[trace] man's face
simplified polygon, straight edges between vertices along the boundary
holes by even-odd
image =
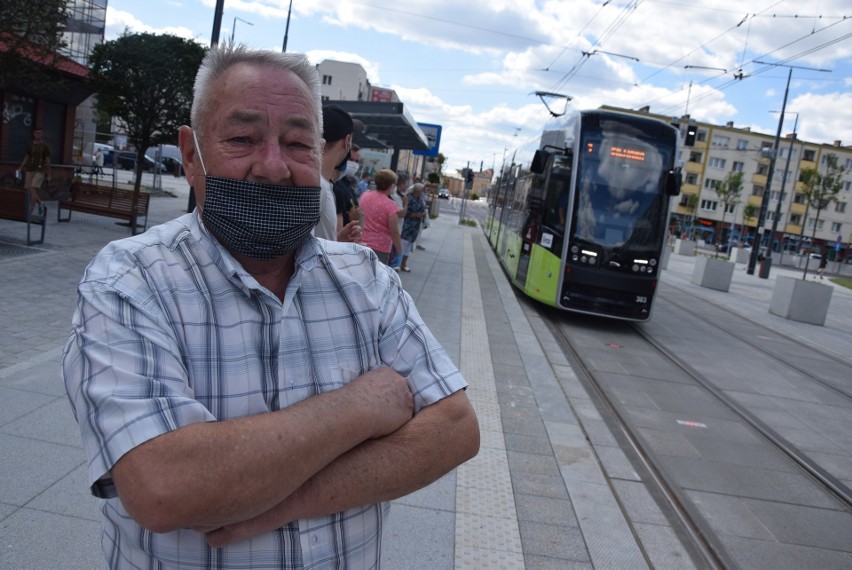
[[[316,110],[307,86],[294,73],[245,64],[238,64],[231,67],[215,81],[212,87],[210,104],[204,120],[204,132],[197,133],[204,163],[210,175],[268,184],[319,187],[320,141]],[[180,127],[179,140],[188,179],[195,189],[198,206],[203,209],[205,177],[189,127]]]
[[[42,139],[43,135],[43,131],[40,129],[36,129],[33,133],[33,138],[35,141],[39,141]]]

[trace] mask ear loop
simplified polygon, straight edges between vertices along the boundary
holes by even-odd
[[[205,176],[207,176],[207,172],[200,149],[200,146],[198,142],[196,133],[195,129],[192,130],[193,136],[194,144],[198,155],[201,166]]]

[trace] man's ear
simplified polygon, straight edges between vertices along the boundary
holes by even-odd
[[[183,163],[183,167],[188,181],[192,184],[192,178],[196,176],[203,176],[204,174],[201,164],[198,157],[198,152],[195,146],[192,127],[184,125],[179,128],[178,137],[178,143]]]

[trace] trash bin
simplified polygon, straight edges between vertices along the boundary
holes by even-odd
[[[760,278],[767,279],[769,276],[770,271],[772,262],[772,258],[767,256],[763,256],[760,262],[759,275]]]

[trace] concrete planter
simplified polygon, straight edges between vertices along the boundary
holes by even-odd
[[[671,245],[665,244],[662,250],[661,259],[661,268],[665,270],[668,268],[668,264],[672,251]]]
[[[675,252],[681,255],[691,256],[695,255],[696,244],[696,240],[677,239],[675,245]]]
[[[828,311],[833,290],[832,286],[791,277],[777,276],[769,308],[769,312],[786,319],[801,322],[822,326],[825,321]]]
[[[732,280],[735,264],[724,259],[716,259],[704,256],[699,256],[696,260],[691,281],[692,283],[700,286],[725,292],[729,291]]]
[[[746,264],[749,260],[751,250],[743,247],[734,247],[731,251],[730,256],[730,260],[736,263]]]

